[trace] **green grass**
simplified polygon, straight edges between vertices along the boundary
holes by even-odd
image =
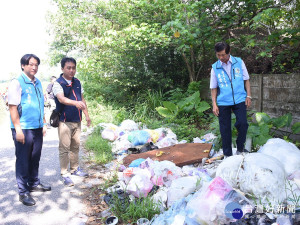
[[[113,200],[114,203],[111,209],[114,215],[118,217],[123,223],[136,223],[137,220],[141,218],[146,218],[150,221],[156,214],[160,214],[160,204],[154,201],[150,195],[144,198],[139,198],[141,199],[136,198],[135,201],[131,201],[127,203],[124,204],[124,202],[120,201],[117,195],[115,195],[114,197],[113,195],[114,202]]]
[[[110,162],[113,158],[113,156],[111,150],[111,146],[109,142],[101,137],[100,129],[97,128],[96,131],[91,134],[87,139],[85,143],[85,148],[88,150],[92,151],[94,154],[93,158],[91,160],[96,162],[98,164],[104,164]]]

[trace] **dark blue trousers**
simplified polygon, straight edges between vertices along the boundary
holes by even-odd
[[[12,134],[15,146],[16,164],[16,177],[19,193],[22,194],[29,193],[29,188],[36,186],[40,183],[39,177],[38,179],[39,164],[41,153],[43,141],[43,134],[42,127],[38,129],[22,129],[25,137],[25,144],[19,143],[21,142],[16,141],[16,133],[15,129],[12,129]]]
[[[236,117],[236,121],[235,126],[237,128],[238,134],[236,142],[238,152],[239,151],[243,151],[244,149],[248,127],[247,119],[247,115],[245,102],[243,102],[238,104],[230,106],[218,106],[219,108],[219,123],[221,136],[222,140],[222,144],[223,152],[225,156],[231,156],[232,154],[232,136],[231,119],[231,115],[232,111],[234,113]]]

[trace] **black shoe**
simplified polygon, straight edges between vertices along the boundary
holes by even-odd
[[[26,194],[19,195],[19,201],[23,203],[24,205],[28,206],[32,206],[36,204],[35,200],[33,199],[29,193],[24,193]]]
[[[30,188],[30,192],[43,192],[50,191],[51,189],[51,187],[50,186],[46,186],[40,183],[40,184],[34,187],[32,187]]]
[[[249,151],[245,149],[242,151],[238,151],[237,149],[236,155],[243,155],[247,153],[249,153]]]

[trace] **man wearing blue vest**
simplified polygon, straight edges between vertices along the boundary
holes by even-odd
[[[79,155],[80,139],[81,129],[82,111],[84,112],[88,127],[91,123],[88,112],[86,103],[83,94],[83,89],[79,80],[74,77],[76,73],[76,60],[70,57],[66,57],[61,60],[61,68],[63,73],[60,76],[54,83],[53,88],[53,92],[55,97],[56,109],[60,114],[60,120],[58,128],[59,144],[59,157],[61,170],[61,174],[64,185],[69,186],[73,186],[74,184],[68,173],[68,166],[70,166],[70,174],[87,178],[88,174],[81,170],[79,166]]]
[[[221,133],[223,153],[225,157],[232,156],[232,140],[231,117],[232,112],[235,114],[236,118],[235,126],[238,132],[238,136],[236,141],[237,149],[237,155],[248,151],[244,149],[248,127],[246,108],[251,106],[251,95],[249,75],[245,65],[242,59],[230,55],[230,46],[226,43],[220,42],[215,44],[215,50],[218,61],[212,65],[210,85],[212,100],[213,112],[219,119],[220,133]]]
[[[12,134],[15,146],[16,164],[16,177],[19,193],[19,199],[24,205],[31,206],[36,204],[35,200],[31,197],[30,192],[41,192],[50,191],[52,187],[41,184],[40,180],[38,176],[39,164],[44,136],[47,129],[44,116],[44,99],[42,86],[40,81],[35,77],[41,60],[36,56],[32,54],[26,54],[21,59],[21,68],[23,72],[17,79],[13,79],[9,86],[8,95],[8,100],[11,122],[11,126]]]

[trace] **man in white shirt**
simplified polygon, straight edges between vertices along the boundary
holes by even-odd
[[[21,59],[21,64],[22,74],[10,83],[8,91],[8,102],[10,114],[12,134],[15,146],[16,162],[16,177],[19,193],[19,199],[24,205],[31,206],[36,204],[35,200],[31,197],[30,192],[40,191],[41,192],[50,191],[52,187],[41,184],[39,177],[38,178],[39,164],[43,141],[43,135],[45,135],[47,129],[44,116],[44,99],[42,86],[40,81],[35,77],[41,60],[36,56],[32,54],[26,54]]]
[[[248,72],[244,63],[240,58],[231,56],[230,53],[230,46],[226,43],[220,42],[215,44],[215,50],[218,61],[212,65],[210,85],[212,98],[213,112],[219,119],[220,131],[222,139],[222,145],[224,156],[227,157],[232,155],[232,141],[231,118],[232,111],[236,116],[236,121],[235,126],[238,131],[238,136],[236,141],[237,147],[237,154],[247,151],[244,148],[248,128],[246,108],[251,106],[251,94],[249,76]]]

